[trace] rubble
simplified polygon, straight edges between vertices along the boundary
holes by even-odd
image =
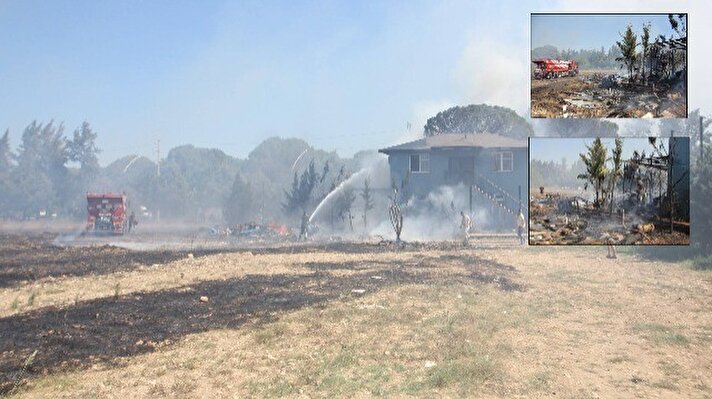
[[[639,118],[679,118],[687,116],[686,103],[686,90],[680,79],[646,84],[636,81],[632,83],[625,77],[617,73],[605,73],[589,71],[582,71],[580,76],[553,80],[532,80],[531,96],[532,118]]]
[[[600,79],[599,87],[604,89],[615,88],[619,87],[623,82],[623,77],[618,74],[610,74]]]
[[[656,227],[656,223],[665,226],[664,221],[650,216],[653,220],[640,222],[625,226],[625,210],[612,213],[595,208],[593,202],[576,195],[562,198],[552,193],[545,196],[533,196],[530,201],[531,212],[530,217],[529,232],[531,245],[604,245],[608,244],[621,245],[682,244],[689,242],[689,237],[683,233],[677,231],[673,233]],[[639,215],[627,215],[629,219],[642,217]]]

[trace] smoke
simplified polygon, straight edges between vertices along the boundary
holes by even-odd
[[[424,198],[413,197],[402,207],[404,215],[404,225],[401,238],[407,241],[448,240],[461,238],[463,234],[460,228],[461,218],[460,212],[469,213],[469,195],[468,188],[461,183],[457,186],[442,186],[431,192]],[[487,228],[492,221],[487,210],[479,206],[474,206],[471,216],[475,231]],[[394,237],[394,232],[389,220],[385,218],[371,230],[371,235],[379,235],[385,237]]]
[[[465,103],[483,103],[508,107],[521,114],[525,114],[528,109],[528,97],[523,94],[528,86],[529,71],[527,54],[519,48],[511,46],[498,40],[487,40],[480,37],[473,37],[465,49],[454,73],[454,78],[459,88],[463,91],[462,96]]]
[[[384,204],[378,202],[378,197],[386,197],[385,193],[390,189],[390,172],[387,158],[380,154],[363,154],[358,161],[360,169],[341,183],[324,197],[309,217],[309,223],[317,224],[321,235],[339,233],[351,234],[344,224],[333,221],[334,211],[338,212],[343,204],[339,203],[340,197],[349,189],[354,196],[354,200],[351,206],[351,215],[355,220],[350,223],[346,220],[346,225],[354,224],[354,234],[358,225],[358,221],[363,219],[357,215],[363,215],[363,200],[361,195],[364,189],[366,180],[368,179],[372,198],[376,203],[375,208]]]

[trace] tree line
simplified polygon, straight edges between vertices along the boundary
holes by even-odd
[[[52,121],[48,123],[40,123],[33,121],[23,131],[20,144],[15,152],[11,149],[8,129],[0,140],[0,215],[26,218],[42,215],[62,213],[77,215],[80,208],[80,201],[72,192],[85,190],[99,175],[101,169],[97,157],[99,150],[95,143],[97,136],[87,121],[73,131],[71,138],[65,137],[65,126]],[[72,162],[75,167],[67,167]]]
[[[532,50],[532,59],[547,58],[576,61],[581,69],[616,69],[621,64],[617,60],[621,55],[620,49],[615,44],[607,49],[603,46],[599,49],[566,49],[560,50],[554,46],[546,45],[547,46],[538,47]]]
[[[155,160],[139,155],[128,155],[118,159],[103,167],[99,165],[98,157],[101,151],[97,145],[98,134],[90,124],[85,122],[68,135],[63,124],[51,123],[33,122],[25,127],[16,148],[10,146],[10,132],[6,130],[0,139],[0,218],[21,220],[55,216],[64,219],[83,219],[86,215],[86,192],[123,192],[127,194],[132,210],[141,218],[162,218],[204,223],[223,223],[266,222],[282,220],[290,214],[285,206],[285,190],[289,189],[292,176],[310,168],[310,164],[328,166],[323,181],[334,182],[340,172],[342,177],[351,174],[365,152],[351,158],[341,158],[336,154],[315,149],[300,139],[268,138],[251,152],[246,159],[235,158],[218,149],[198,148],[188,145],[172,148],[160,162],[160,176]],[[302,152],[306,154],[298,163],[294,162]]]

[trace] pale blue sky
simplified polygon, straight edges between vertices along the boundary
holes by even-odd
[[[87,119],[99,133],[102,165],[129,153],[153,155],[155,138],[160,138],[164,155],[168,148],[183,144],[220,148],[229,154],[243,157],[269,136],[300,137],[319,148],[349,156],[358,150],[382,147],[418,137],[426,118],[454,104],[486,103],[507,106],[524,115],[528,105],[529,37],[530,12],[572,11],[572,2],[528,1],[384,1],[216,1],[0,0],[0,132],[9,127],[13,146],[17,146],[22,129],[32,121],[64,121],[68,133]],[[406,122],[412,122],[412,131],[406,131]],[[701,107],[691,99],[690,108]],[[648,7],[649,2],[642,2],[636,7]],[[657,8],[669,3],[657,1]]]
[[[586,145],[592,145],[594,138],[535,138],[530,141],[530,159],[535,160],[560,162],[564,157],[569,166],[581,157],[578,155],[587,151]],[[623,151],[622,155],[623,159],[628,159],[632,157],[634,151],[651,153],[652,148],[647,138],[623,138]],[[611,150],[616,146],[613,138],[602,138],[602,142],[608,149],[608,156],[612,156]],[[667,147],[668,138],[658,138]]]
[[[651,26],[651,42],[660,34],[670,37],[674,32],[670,26],[667,15],[570,15],[564,14],[562,15],[533,15],[531,21],[531,28],[532,44],[534,48],[546,45],[552,45],[560,49],[599,49],[603,46],[606,51],[619,40],[630,23],[636,33],[641,35],[643,24],[650,22]]]

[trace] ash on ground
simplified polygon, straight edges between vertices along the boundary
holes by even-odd
[[[586,198],[585,193],[561,190],[545,194],[532,194],[530,204],[529,245],[689,245],[689,230],[685,231],[685,227],[678,223],[671,227],[671,223],[657,216],[650,207],[638,206],[631,197],[612,212],[608,209],[595,208],[593,201]]]
[[[613,71],[583,71],[577,76],[546,80],[532,80],[531,93],[532,105],[532,117],[537,118],[687,118],[686,77],[685,72],[680,72],[668,79],[652,83],[629,82],[627,78]]]

